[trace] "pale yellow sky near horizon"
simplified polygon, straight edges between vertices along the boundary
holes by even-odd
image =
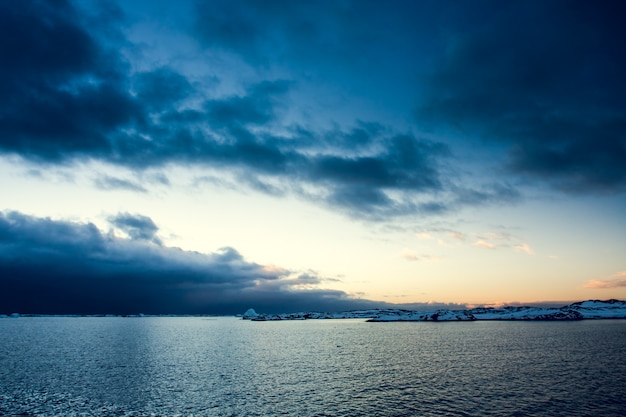
[[[99,188],[93,185],[110,171],[104,165],[86,164],[79,168],[52,168],[29,173],[23,166],[5,159],[0,160],[0,178],[4,203],[1,210],[15,210],[30,215],[82,222],[92,222],[105,232],[111,228],[107,217],[123,212],[148,216],[155,222],[164,245],[209,254],[225,246],[235,248],[250,262],[287,269],[295,274],[312,272],[325,279],[318,287],[343,291],[355,297],[401,304],[435,302],[479,305],[494,304],[572,301],[615,298],[626,299],[626,272],[622,254],[626,253],[626,245],[622,231],[604,219],[615,215],[615,204],[606,204],[606,212],[589,213],[584,202],[564,205],[560,198],[542,197],[506,207],[467,209],[453,216],[397,219],[389,222],[371,222],[349,218],[343,214],[330,211],[293,197],[274,197],[247,190],[234,190],[213,184],[193,184],[198,172],[178,168],[170,177],[169,186],[137,178],[128,172],[122,177],[145,186],[147,192]]]

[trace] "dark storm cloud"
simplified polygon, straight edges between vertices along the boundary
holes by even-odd
[[[465,31],[453,36],[446,55],[428,81],[429,91],[419,110],[419,121],[436,128],[452,127],[466,136],[483,138],[509,146],[507,167],[511,173],[521,174],[545,181],[567,191],[587,192],[624,189],[626,182],[626,86],[623,75],[626,71],[626,31],[622,17],[626,12],[626,4],[616,1],[594,3],[583,1],[553,1],[542,2],[490,2],[489,7],[473,2],[461,5],[468,13],[468,22],[464,26]]]
[[[150,313],[190,313],[229,314],[240,313],[251,307],[263,312],[288,312],[304,310],[324,310],[333,311],[375,305],[371,301],[350,299],[341,291],[314,289],[298,289],[299,286],[319,283],[320,279],[308,273],[292,280],[287,277],[288,271],[267,268],[247,261],[234,248],[224,248],[212,254],[203,254],[152,244],[157,228],[150,218],[139,215],[120,214],[109,219],[118,227],[125,228],[133,239],[121,239],[103,233],[92,224],[84,224],[33,217],[15,212],[0,213],[0,308],[8,312],[55,314]]]
[[[276,79],[247,84],[239,94],[212,96],[171,67],[165,66],[136,73],[124,57],[124,47],[133,50],[121,31],[124,18],[119,10],[99,8],[87,12],[66,1],[25,1],[0,3],[1,58],[0,89],[4,96],[0,107],[0,151],[37,162],[70,164],[79,161],[97,160],[128,168],[139,174],[149,169],[175,165],[206,167],[226,171],[247,187],[276,196],[294,194],[355,216],[374,220],[396,215],[438,213],[460,206],[469,199],[453,183],[442,166],[452,154],[448,146],[406,133],[400,133],[375,122],[357,122],[353,129],[322,130],[284,123],[284,113],[291,103],[295,81]],[[366,51],[384,31],[370,38],[366,28],[371,27],[356,18],[379,19],[374,2],[347,8],[327,1],[319,11],[313,3],[273,2],[254,3],[248,11],[246,2],[234,3],[232,13],[214,15],[208,12],[219,2],[198,3],[198,19],[228,19],[197,30],[205,43],[216,42],[228,48],[249,43],[239,39],[260,38],[258,46],[253,40],[251,48],[266,47],[266,37],[278,36],[289,45],[290,53],[310,45],[318,55],[330,50],[335,63],[353,55],[348,46],[353,45],[355,51]],[[95,181],[99,188],[146,192],[145,186],[137,182],[108,176]],[[333,17],[327,24],[312,18],[329,9]],[[266,32],[271,19],[278,19],[277,33]],[[485,202],[495,199],[498,194],[483,194]],[[259,20],[248,14],[259,8]],[[410,21],[403,20],[402,30],[408,30]],[[474,193],[473,201],[482,196]]]
[[[110,150],[106,135],[140,116],[136,105],[126,91],[123,72],[127,69],[117,55],[106,50],[84,25],[81,17],[71,4],[65,1],[4,1],[0,2],[0,28],[2,40],[0,44],[0,93],[3,98],[0,104],[0,150],[46,161],[59,161],[73,154],[96,155]],[[111,13],[103,14],[100,23],[103,36]],[[94,26],[91,31],[97,31],[98,27]]]
[[[344,184],[362,184],[372,188],[385,187],[404,189],[418,189],[440,188],[440,184],[432,160],[439,156],[446,156],[449,152],[444,145],[431,143],[423,140],[417,140],[413,137],[408,135],[400,135],[390,138],[383,151],[372,156],[352,157],[345,157],[334,155],[320,156],[313,159],[313,176]],[[349,134],[350,138],[354,137],[354,134]]]
[[[340,153],[319,155],[311,157],[306,161],[308,178],[313,183],[326,184],[328,192],[326,200],[330,205],[342,207],[352,214],[361,215],[373,220],[386,216],[406,214],[417,211],[416,206],[406,195],[424,195],[444,189],[440,178],[439,165],[441,159],[449,156],[449,150],[445,145],[415,138],[411,135],[397,135],[386,137],[367,138],[365,131],[357,129],[356,131],[348,132],[336,143],[345,143],[346,147]],[[351,155],[350,150],[358,149],[360,143],[375,143],[383,149],[367,156]],[[400,199],[390,196],[395,190],[403,195]]]
[[[132,87],[136,94],[137,99],[145,105],[148,110],[167,110],[172,105],[184,99],[188,95],[193,93],[193,88],[189,81],[182,75],[166,67],[162,67],[154,70],[138,74],[133,81]]]
[[[321,133],[301,127],[294,128],[290,136],[276,136],[267,129],[278,120],[282,100],[289,91],[290,83],[279,80],[251,85],[244,94],[207,99],[198,110],[172,108],[155,116],[160,120],[142,131],[154,139],[146,140],[136,134],[123,135],[115,139],[117,154],[113,157],[117,163],[137,168],[180,162],[188,162],[233,170],[241,182],[256,190],[274,195],[284,195],[294,190],[293,185],[318,187],[319,193],[304,196],[359,216],[373,219],[388,215],[408,214],[416,207],[406,196],[400,202],[390,197],[389,192],[424,194],[443,189],[440,168],[441,161],[450,156],[450,150],[443,144],[417,138],[411,134],[397,134],[375,123],[359,122],[354,129]]]

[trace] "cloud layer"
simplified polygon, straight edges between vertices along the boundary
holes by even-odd
[[[520,193],[506,177],[482,186],[454,170],[455,160],[464,157],[448,144],[427,138],[413,131],[399,131],[379,121],[360,121],[358,117],[333,129],[308,126],[288,117],[288,110],[306,108],[300,90],[306,81],[300,72],[316,61],[324,79],[341,84],[356,69],[350,57],[361,56],[376,67],[400,57],[391,55],[387,46],[399,40],[383,29],[393,20],[407,39],[400,46],[419,45],[434,65],[419,113],[431,123],[458,123],[473,133],[509,144],[509,173],[534,174],[561,186],[580,189],[620,189],[624,182],[624,126],[620,87],[613,88],[624,61],[605,44],[618,28],[608,25],[595,35],[598,39],[583,42],[580,57],[569,49],[552,56],[569,35],[547,31],[542,19],[538,31],[546,29],[541,49],[531,48],[539,33],[512,30],[507,23],[521,5],[495,7],[503,21],[470,31],[451,47],[442,40],[433,42],[405,18],[412,13],[430,27],[429,21],[447,22],[458,30],[457,12],[448,6],[432,7],[398,4],[382,13],[377,3],[336,5],[332,2],[322,2],[319,9],[290,2],[251,5],[244,1],[199,3],[196,12],[197,26],[183,29],[204,48],[232,52],[251,65],[272,66],[281,61],[293,71],[251,82],[240,82],[238,89],[216,91],[166,62],[155,67],[132,64],[129,59],[139,49],[124,36],[125,16],[115,6],[80,8],[65,0],[54,2],[27,0],[17,5],[3,6],[1,31],[13,40],[0,46],[4,65],[0,74],[0,90],[5,98],[0,106],[0,153],[19,156],[41,164],[68,164],[93,160],[129,168],[135,172],[174,165],[208,167],[230,173],[241,186],[277,196],[292,195],[372,221],[402,215],[441,214],[461,207],[519,201]],[[146,187],[110,176],[95,184],[100,188],[147,192]],[[603,80],[592,84],[593,91],[564,95],[583,79],[597,76]],[[389,76],[404,79],[407,71],[419,69],[418,60],[410,59],[405,68],[387,69]],[[520,28],[526,27],[537,12],[532,6],[520,14]],[[572,11],[562,25],[571,34],[580,17]],[[424,88],[416,73],[402,90]],[[584,104],[595,98],[593,111],[587,112]],[[440,60],[437,45],[450,51]],[[594,28],[604,16],[597,16],[589,24]],[[367,81],[369,76],[362,74],[352,79]],[[577,64],[564,69],[561,60]],[[581,69],[582,62],[598,62]]]
[[[484,15],[477,19],[469,10],[469,20],[479,23],[470,27],[451,42],[446,55],[432,71],[428,81],[428,92],[418,111],[419,120],[438,129],[452,126],[466,136],[488,140],[493,146],[504,145],[508,150],[507,168],[510,173],[542,181],[569,192],[590,192],[624,190],[626,186],[626,87],[622,76],[626,71],[626,47],[621,40],[626,36],[626,31],[620,18],[626,10],[622,2],[605,2],[596,5],[583,1],[560,1],[538,2],[513,1],[509,2],[488,2]],[[479,8],[475,2],[464,6]]]
[[[288,312],[306,310],[334,311],[381,305],[370,301],[351,298],[343,291],[320,289],[323,278],[311,273],[297,273],[274,267],[266,267],[248,261],[233,248],[224,248],[215,253],[203,254],[162,246],[156,235],[158,229],[149,217],[124,213],[112,217],[110,221],[119,228],[125,229],[130,238],[122,238],[103,233],[91,223],[87,224],[33,217],[14,212],[0,214],[0,305],[6,314],[12,312],[55,314],[230,314],[241,313],[251,307],[264,312]]]

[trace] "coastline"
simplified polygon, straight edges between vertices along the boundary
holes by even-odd
[[[401,309],[379,309],[357,310],[336,313],[316,312],[306,312],[275,314],[259,314],[251,308],[242,315],[242,319],[253,321],[313,320],[336,319],[364,319],[368,322],[427,322],[472,321],[564,321],[608,319],[626,319],[626,301],[613,299],[609,300],[590,300],[574,303],[558,308],[546,308],[527,306],[519,307],[515,306],[497,308],[489,307],[481,307],[463,310],[454,310],[442,309],[431,311],[420,311]]]

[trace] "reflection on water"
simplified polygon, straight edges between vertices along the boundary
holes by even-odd
[[[366,323],[361,320],[340,320],[273,322],[252,322],[229,318],[146,318],[25,318],[0,320],[0,415],[79,415],[128,416],[132,415],[291,416],[417,415],[428,416],[582,416],[586,415],[623,416],[626,403],[626,320],[565,322]]]

